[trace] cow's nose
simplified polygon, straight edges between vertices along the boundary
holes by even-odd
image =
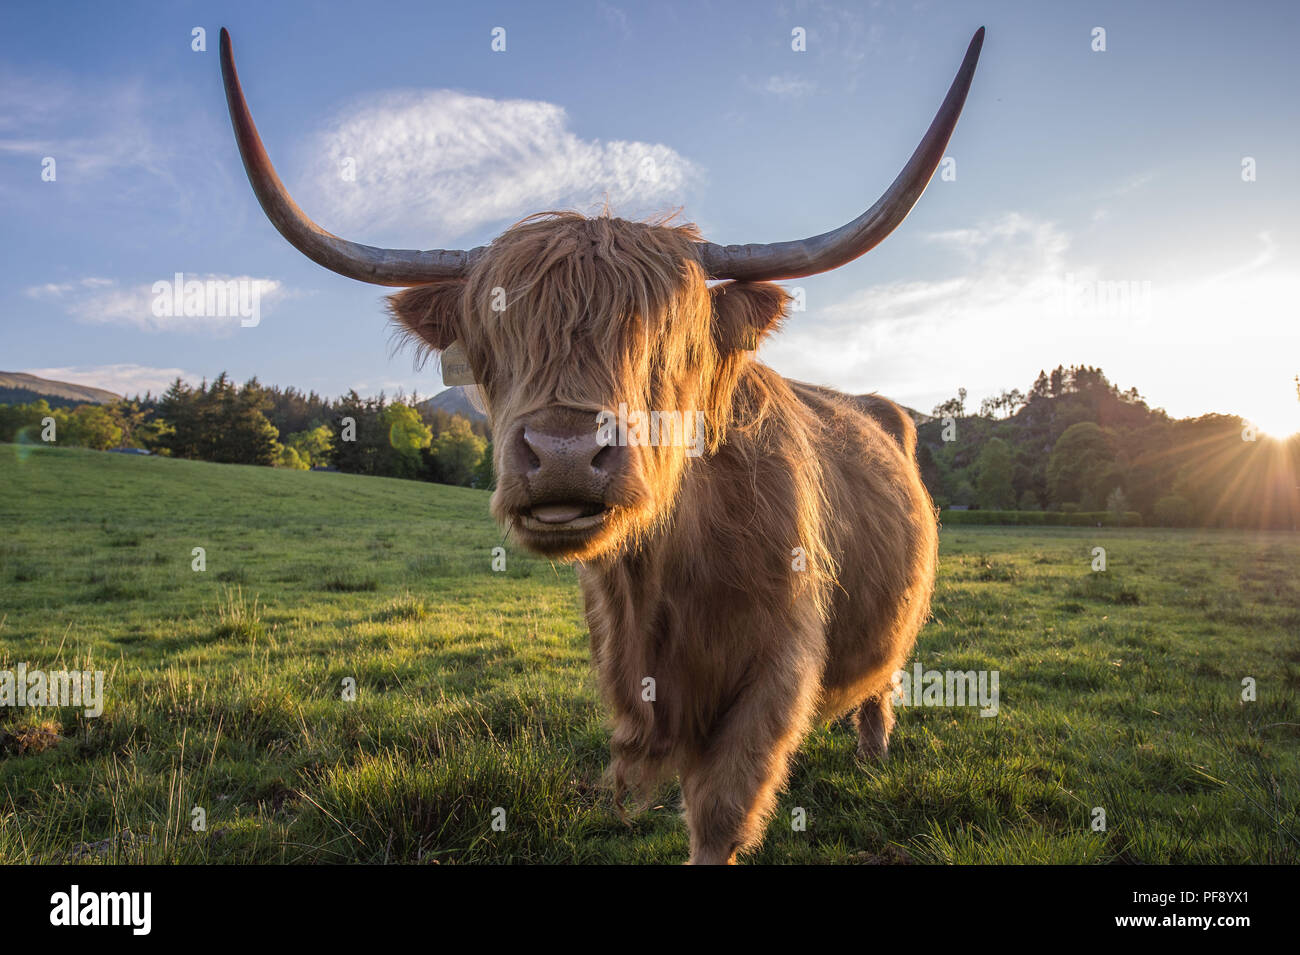
[[[528,453],[527,478],[534,497],[551,497],[569,499],[600,498],[620,464],[619,447],[603,445],[595,428],[576,430],[548,430],[527,426],[521,431],[521,440]]]

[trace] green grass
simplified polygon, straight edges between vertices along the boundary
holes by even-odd
[[[0,862],[682,862],[688,848],[673,789],[624,825],[602,784],[608,734],[587,661],[586,633],[573,571],[517,552],[487,517],[485,492],[411,482],[0,445],[0,668],[105,669],[105,713],[89,720],[72,709],[0,710]],[[820,727],[806,742],[756,862],[1300,862],[1300,714],[1300,536],[1166,530],[962,526],[944,530],[935,613],[914,657],[927,668],[1000,671],[1000,716],[985,720],[969,709],[903,708],[887,765],[865,769],[854,759],[854,736],[843,726]],[[1107,548],[1108,571],[1092,573],[1092,547]],[[495,546],[507,547],[507,572],[490,571]],[[1257,680],[1258,701],[1241,702],[1241,679]],[[1106,810],[1106,832],[1091,831],[1092,807]],[[190,830],[193,807],[206,810],[207,831]],[[790,831],[793,808],[806,810],[807,831]],[[206,549],[206,572],[191,570],[193,547]],[[356,680],[357,700],[340,699],[345,678]],[[505,809],[505,831],[492,829],[495,808]]]

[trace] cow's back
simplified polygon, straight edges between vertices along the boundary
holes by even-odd
[[[823,716],[839,715],[888,683],[892,672],[903,665],[928,614],[937,560],[937,525],[932,503],[915,462],[916,429],[909,415],[894,403],[875,395],[852,397],[822,387],[788,381],[797,398],[825,425],[821,438],[829,544],[839,570],[828,629],[828,660],[823,681]]]

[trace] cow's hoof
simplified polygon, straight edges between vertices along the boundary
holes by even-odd
[[[874,740],[870,741],[860,740],[857,749],[857,755],[860,760],[867,763],[880,764],[887,761],[889,749],[887,740],[880,741]]]

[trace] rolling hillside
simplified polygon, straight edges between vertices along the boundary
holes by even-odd
[[[74,405],[87,403],[108,404],[121,400],[121,396],[107,390],[65,382],[41,378],[30,374],[15,372],[0,372],[0,403],[24,404],[45,398],[51,406]]]
[[[674,786],[623,824],[602,781],[609,745],[573,569],[520,554],[487,516],[487,492],[417,482],[0,444],[0,669],[104,669],[103,715],[87,719],[79,709],[0,708],[0,862],[682,862],[687,847]],[[944,527],[934,613],[913,660],[928,668],[1001,672],[1001,712],[983,719],[971,707],[902,707],[888,763],[866,770],[855,761],[853,734],[841,725],[818,727],[804,745],[756,862],[1296,863],[1300,844],[1300,755],[1295,718],[1300,542],[1294,535],[1141,529]],[[1105,545],[1110,569],[1091,573],[1091,547]],[[1258,701],[1241,702],[1242,675],[1258,680]],[[1106,808],[1108,831],[1092,832],[1092,806]],[[191,807],[206,809],[206,830],[191,830]],[[506,570],[492,570],[492,550],[506,547]],[[791,830],[793,809],[806,811],[807,830]],[[506,830],[493,829],[495,808],[506,811]]]

